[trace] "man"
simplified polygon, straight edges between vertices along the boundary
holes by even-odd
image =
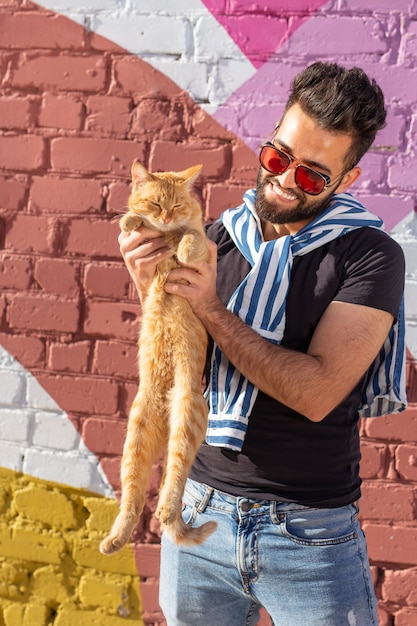
[[[239,626],[256,624],[262,605],[276,626],[369,626],[377,624],[376,606],[364,537],[357,520],[360,493],[358,420],[360,406],[365,414],[373,414],[374,395],[381,413],[403,409],[403,337],[398,329],[404,282],[404,262],[401,248],[380,228],[380,220],[365,210],[347,191],[360,174],[359,161],[386,122],[382,90],[358,68],[347,70],[335,64],[314,63],[295,78],[282,120],[260,150],[260,167],[256,191],[246,192],[242,207],[224,212],[221,220],[209,226],[210,262],[172,271],[166,284],[166,291],[186,298],[213,340],[213,354],[207,374],[210,410],[207,443],[202,446],[190,474],[184,497],[184,519],[197,526],[212,518],[219,528],[201,547],[181,548],[162,538],[161,605],[169,626]],[[147,229],[119,238],[121,252],[142,299],[158,262],[170,254],[163,240]],[[389,367],[388,384],[381,380]]]

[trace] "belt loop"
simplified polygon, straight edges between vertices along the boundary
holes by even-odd
[[[200,502],[197,507],[197,512],[202,514],[205,510],[212,495],[214,490],[212,487],[206,486],[206,491],[204,496]]]
[[[278,524],[279,522],[276,510],[276,509],[277,502],[274,500],[271,501],[270,502],[270,515],[271,519],[274,524]]]

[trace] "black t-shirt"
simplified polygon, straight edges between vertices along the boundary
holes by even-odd
[[[315,423],[260,391],[253,407],[241,453],[205,444],[202,445],[190,473],[191,478],[233,495],[251,498],[291,501],[309,506],[328,507],[342,506],[353,502],[360,496],[358,412],[361,396],[360,383],[342,403],[320,422]],[[404,286],[404,259],[401,247],[385,233],[374,228],[364,227],[350,232],[305,255],[294,258],[290,284],[286,304],[286,325],[281,345],[296,351],[306,352],[315,329],[324,311],[332,300],[364,305],[390,312],[395,318],[398,314]],[[218,294],[225,305],[251,268],[234,244],[225,228],[219,221],[207,227],[207,235],[218,244]]]

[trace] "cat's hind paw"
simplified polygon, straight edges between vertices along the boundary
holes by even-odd
[[[109,555],[114,553],[120,550],[124,546],[126,542],[112,535],[108,535],[100,544],[99,549],[102,554]]]
[[[170,503],[160,502],[156,510],[155,515],[159,521],[163,524],[169,524],[173,522],[177,518],[178,514],[178,508],[174,505]]]

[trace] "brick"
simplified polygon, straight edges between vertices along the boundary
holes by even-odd
[[[71,422],[65,414],[57,414],[53,412],[43,411],[37,411],[33,421],[33,425],[32,444],[42,449],[50,449],[61,452],[75,450],[78,448],[80,439],[78,433]]]
[[[59,608],[54,624],[54,626],[74,626],[75,623],[78,626],[126,626],[127,620],[121,617],[107,615],[100,611],[75,610],[65,606]],[[141,618],[134,621],[135,626],[143,626],[143,622]]]
[[[3,255],[0,258],[0,289],[13,289],[24,290],[28,288],[31,280],[31,265],[28,259],[7,255]]]
[[[11,300],[8,313],[9,321],[11,328],[31,330],[65,332],[75,332],[78,327],[79,310],[77,302],[71,301],[56,297],[50,296],[46,297],[45,294],[27,295],[16,294]]]
[[[33,603],[35,604],[28,604],[25,609],[24,616],[23,626],[47,626],[47,625],[52,614],[52,610],[46,606]]]
[[[132,548],[128,545],[118,552],[109,557],[100,553],[98,548],[99,544],[99,539],[95,540],[90,537],[83,540],[77,537],[74,541],[73,554],[74,561],[79,565],[96,569],[104,572],[128,575],[137,575]]]
[[[61,215],[63,214],[96,213],[100,211],[102,200],[102,188],[99,181],[79,178],[57,178],[50,176],[45,177],[34,177],[30,192],[30,207],[31,211],[52,213]]]
[[[69,221],[68,229],[68,233],[64,247],[64,251],[70,254],[75,254],[90,257],[120,258],[120,252],[117,239],[119,231],[117,225],[108,221],[90,221],[79,219],[73,219]]]
[[[126,434],[126,425],[125,421],[107,420],[93,418],[89,418],[83,423],[82,434],[83,441],[89,449],[94,449],[95,453],[100,454],[122,454],[123,446]]]
[[[361,460],[360,465],[361,471],[360,471],[362,479],[373,478],[384,478],[387,465],[389,452],[388,445],[373,443],[368,443],[362,439],[361,446]]]
[[[417,410],[411,407],[402,413],[364,420],[366,435],[371,438],[380,439],[390,441],[400,441],[404,442],[411,441],[415,441],[415,434],[417,431]]]
[[[3,13],[0,17],[0,29],[3,34],[2,39],[2,47],[9,48],[20,48],[24,50],[29,50],[35,48],[43,48],[64,49],[81,47],[83,42],[83,32],[81,27],[74,22],[56,14],[53,15],[40,12],[14,12],[13,14],[7,13]]]
[[[13,88],[57,91],[76,91],[95,92],[104,89],[106,80],[106,62],[103,56],[78,56],[67,54],[61,54],[57,56],[53,54],[33,52],[29,52],[21,56],[18,66],[11,73],[10,84]]]
[[[135,544],[134,549],[137,570],[140,578],[159,578],[160,568],[160,544]]]
[[[87,574],[81,577],[79,587],[78,586],[80,600],[85,607],[104,607],[107,611],[111,611],[116,605],[120,609],[125,609],[130,618],[132,616],[132,603],[128,601],[131,594],[131,577],[120,577]]]
[[[417,481],[417,445],[410,445],[402,444],[397,447],[395,452],[396,468],[402,478],[411,481]]]
[[[366,520],[375,519],[375,520],[406,521],[414,521],[414,491],[412,487],[395,484],[391,484],[385,481],[373,482],[365,482],[362,485],[361,514]]]
[[[34,270],[34,277],[40,287],[46,292],[66,296],[70,298],[74,297],[79,293],[78,274],[78,267],[73,261],[67,260],[44,258],[46,259],[40,259],[36,262]]]
[[[48,565],[36,569],[32,574],[33,579],[32,592],[34,597],[43,599],[50,602],[64,603],[69,601],[72,594],[72,590],[69,586],[63,574],[53,566]]]
[[[153,146],[150,158],[150,167],[151,171],[168,171],[173,169],[173,165],[175,162],[175,170],[180,171],[196,164],[203,164],[203,169],[200,178],[214,178],[225,177],[228,173],[230,169],[229,163],[230,159],[229,148],[226,146],[220,146],[214,143],[213,144],[203,145],[199,142],[183,144],[175,144],[170,142],[156,141]]]
[[[171,102],[166,98],[145,98],[139,101],[133,113],[132,126],[132,132],[140,136],[150,136],[154,135],[162,129],[167,127],[171,108]]]
[[[95,174],[100,173],[109,173],[130,178],[131,165],[134,159],[144,160],[144,144],[130,141],[87,138],[65,138],[51,140],[51,160],[53,168],[57,170]]]
[[[79,489],[87,489],[91,490],[97,488],[97,466],[93,463],[91,459],[83,458],[79,455],[75,457],[73,453],[64,454],[60,454],[55,450],[48,451],[31,448],[26,450],[23,463],[22,470],[25,474],[53,482],[58,482],[67,485],[74,485]],[[55,561],[46,561],[52,563]]]
[[[16,129],[26,129],[29,125],[31,121],[31,100],[27,98],[23,98],[16,96],[9,97],[0,97],[0,127],[7,130]],[[0,29],[2,28],[1,24],[2,18],[2,14],[0,14]]]
[[[4,347],[10,354],[26,368],[35,367],[43,367],[45,356],[45,345],[43,340],[36,337],[29,336],[15,335],[4,333],[0,333],[0,345]]]
[[[91,415],[113,415],[117,410],[118,385],[108,380],[94,378],[90,376],[65,376],[63,375],[51,376],[39,373],[37,379],[39,383],[55,400],[57,404],[68,412],[85,413]]]
[[[121,460],[120,457],[115,458],[105,457],[100,458],[100,464],[107,478],[112,486],[116,490],[120,490],[121,486],[120,479],[120,464]]]
[[[0,455],[2,467],[11,469],[18,472],[22,471],[23,455],[23,451],[20,446],[10,445],[10,443],[5,444],[0,442]],[[3,557],[3,555],[0,544],[0,553]]]
[[[86,318],[84,324],[84,332],[88,335],[98,335],[108,337],[115,337],[122,340],[135,341],[138,335],[138,320],[139,306],[134,304],[111,302],[96,302],[92,301],[88,302]]]
[[[5,248],[19,251],[20,252],[35,252],[51,254],[55,253],[56,237],[56,222],[51,218],[22,214],[15,216],[7,233],[5,243]]]
[[[120,182],[119,181],[109,184],[109,194],[107,199],[108,211],[116,215],[122,215],[126,212],[127,208],[127,201],[130,191],[131,184],[130,181]]]
[[[156,97],[160,96],[164,98],[179,94],[181,90],[174,82],[168,79],[164,79],[163,75],[149,64],[129,54],[128,56],[116,58],[113,63],[114,77],[114,83],[112,86],[112,93],[120,95],[132,96],[136,97],[139,92],[142,98],[147,96]]]
[[[403,608],[399,610],[399,611],[395,613],[395,626],[417,626],[417,608],[413,608]]]
[[[0,177],[0,207],[4,209],[9,209],[18,210],[22,209],[25,201],[26,191],[27,186],[25,181],[18,178],[10,178]]]
[[[129,292],[130,277],[125,266],[120,264],[118,265],[107,263],[96,263],[86,265],[84,273],[84,286],[89,296],[97,297],[110,298],[119,300],[127,297]]]
[[[11,441],[15,443],[24,443],[28,441],[29,435],[30,421],[22,412],[18,412],[10,408],[2,408],[0,411],[0,431],[2,440],[7,441]],[[6,384],[8,380],[3,380],[3,373],[2,375],[2,384]]]
[[[242,188],[229,185],[208,185],[207,212],[204,219],[216,220],[222,212],[229,208],[239,206],[242,202]]]
[[[39,136],[26,134],[24,135],[18,135],[2,136],[2,140],[0,143],[0,168],[18,171],[26,171],[30,172],[38,170],[44,167],[46,162],[46,148],[44,139]]]
[[[18,372],[11,370],[1,371],[2,391],[2,402],[5,406],[14,405],[18,405],[22,398],[24,398],[25,382],[25,378]]]
[[[89,497],[84,499],[84,504],[89,514],[86,523],[89,532],[98,530],[101,532],[105,529],[111,528],[112,525],[118,513],[119,509],[117,501],[109,498],[95,498]]]
[[[83,123],[83,104],[77,97],[71,97],[68,93],[64,96],[56,96],[48,93],[43,96],[42,104],[39,113],[38,122],[39,126],[53,128],[71,130],[81,130]]]
[[[412,566],[417,562],[417,528],[396,526],[381,525],[365,522],[363,522],[363,528],[366,533],[369,555],[373,563],[389,563]]]
[[[55,343],[50,346],[49,358],[48,365],[50,369],[65,372],[86,373],[88,369],[88,364],[91,345],[89,341],[76,341],[78,342],[65,344],[63,343]]]
[[[405,604],[412,605],[417,605],[417,568],[409,568],[411,569],[397,570],[387,570],[386,569],[382,587],[382,598],[399,605]]]
[[[120,377],[127,379],[137,380],[138,376],[137,358],[138,350],[137,346],[133,345],[106,340],[106,341],[97,340],[95,347],[95,351],[92,371],[101,375]]]
[[[141,583],[142,600],[143,606],[143,610],[145,614],[157,614],[161,612],[159,604],[159,581],[150,579],[146,580],[142,580]]]
[[[56,490],[50,490],[32,485],[23,489],[19,489],[15,491],[13,501],[18,513],[29,520],[35,520],[40,522],[45,525],[61,529],[72,529],[77,528],[78,524],[76,513],[73,504],[63,493]]]
[[[12,605],[6,606],[3,613],[5,622],[5,626],[23,626],[24,612],[25,605],[14,603]]]
[[[86,130],[97,132],[112,133],[116,133],[126,135],[130,128],[130,122],[131,110],[134,104],[130,98],[122,98],[115,96],[90,96],[87,101]]]
[[[60,564],[61,558],[65,551],[65,543],[63,539],[51,533],[42,533],[24,528],[15,527],[7,530],[0,529],[0,552],[2,556],[7,558],[37,561],[41,563]]]

